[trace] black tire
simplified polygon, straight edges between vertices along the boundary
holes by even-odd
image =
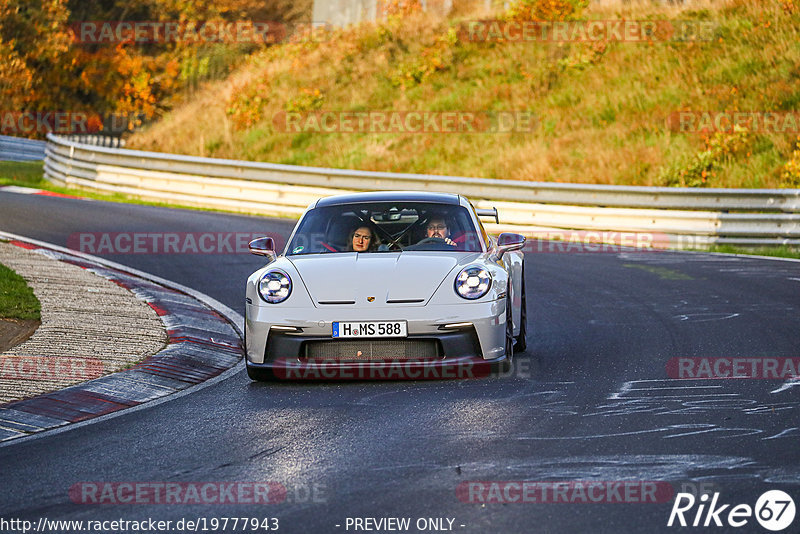
[[[274,379],[271,373],[267,371],[262,369],[258,369],[254,368],[247,364],[246,365],[247,373],[250,379],[254,381],[269,381]]]
[[[248,375],[251,380],[259,382],[274,382],[278,380],[273,371],[269,369],[262,369],[254,368],[248,365],[246,365]]]
[[[515,340],[514,351],[518,353],[524,352],[527,348],[527,303],[525,286],[524,267],[524,263],[521,275],[521,283],[522,287],[521,296],[520,331]]]
[[[505,373],[510,371],[513,363],[514,345],[512,299],[511,282],[509,281],[508,289],[506,299],[506,323],[505,346],[505,360],[502,366],[502,371]]]

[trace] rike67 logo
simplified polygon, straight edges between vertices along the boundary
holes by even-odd
[[[792,524],[795,517],[795,504],[791,496],[781,490],[771,490],[762,494],[757,500],[754,508],[747,504],[740,504],[733,506],[729,504],[718,505],[720,493],[716,492],[710,498],[708,494],[701,495],[698,501],[692,493],[678,493],[672,508],[667,525],[702,527],[716,526],[721,527],[725,525],[736,528],[742,527],[748,524],[754,515],[759,524],[764,528],[771,531],[782,531]],[[698,505],[695,512],[694,505]]]

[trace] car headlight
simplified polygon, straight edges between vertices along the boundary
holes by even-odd
[[[482,297],[489,291],[491,284],[491,274],[486,270],[477,266],[468,266],[460,271],[455,280],[455,290],[457,294],[463,298],[471,300],[477,299]]]
[[[282,302],[290,296],[292,289],[292,282],[288,275],[281,271],[273,270],[264,274],[261,278],[258,285],[258,290],[261,297],[264,301],[274,304]]]

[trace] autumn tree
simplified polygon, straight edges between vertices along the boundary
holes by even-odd
[[[69,15],[65,0],[0,0],[0,96],[4,109],[46,109],[60,103],[57,82],[55,87],[48,85],[58,80],[53,68],[60,63],[60,58],[69,51],[70,37],[65,26]]]
[[[260,48],[258,43],[156,42],[143,43],[125,42],[86,43],[77,41],[74,28],[84,22],[127,22],[131,21],[201,23],[208,21],[309,21],[312,0],[232,0],[223,3],[216,0],[29,0],[0,0],[0,109],[22,111],[86,111],[98,114],[136,114],[151,119],[170,107],[175,97],[208,79],[224,77],[248,54]]]

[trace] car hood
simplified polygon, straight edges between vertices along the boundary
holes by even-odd
[[[405,252],[401,253],[354,253],[319,256],[293,256],[290,260],[296,268],[316,305],[366,303],[368,297],[375,297],[374,306],[411,305],[424,305],[453,269],[470,254],[457,253]]]

